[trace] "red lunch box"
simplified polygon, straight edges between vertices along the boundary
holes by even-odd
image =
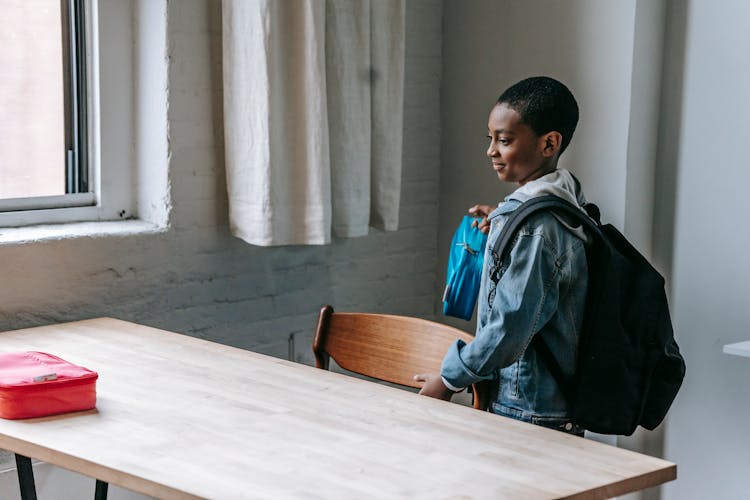
[[[96,406],[96,381],[99,374],[88,369],[71,363],[53,355],[41,352],[11,352],[0,354],[0,418],[9,419],[18,419],[38,417],[91,409]]]

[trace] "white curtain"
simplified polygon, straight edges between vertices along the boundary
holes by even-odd
[[[329,243],[332,236],[347,237],[366,235],[370,225],[386,230],[397,230],[401,181],[404,61],[404,0],[223,0],[224,133],[231,233],[249,243],[262,246]]]

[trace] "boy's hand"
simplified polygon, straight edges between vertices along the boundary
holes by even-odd
[[[479,219],[477,221],[473,222],[472,227],[477,227],[483,234],[488,234],[490,227],[490,223],[487,219],[487,216],[496,208],[489,205],[475,205],[468,210],[469,215],[473,217],[477,217]]]
[[[448,401],[450,400],[454,392],[447,388],[444,384],[440,375],[436,373],[428,373],[424,374],[418,374],[414,376],[414,380],[420,382],[425,382],[418,394]]]

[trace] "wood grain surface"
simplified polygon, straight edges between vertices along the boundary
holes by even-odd
[[[169,332],[107,318],[0,333],[0,352],[31,349],[50,353],[99,372],[97,410],[21,421],[0,420],[0,447],[158,498],[205,498],[228,499],[261,498],[607,498],[675,479],[677,467],[670,462],[363,380]]]
[[[313,341],[313,349],[317,368],[328,369],[331,356],[341,368],[359,374],[408,387],[420,388],[423,384],[414,380],[414,374],[439,373],[445,353],[459,339],[469,344],[475,337],[459,329],[420,318],[382,314],[347,312],[335,312],[331,306],[324,306],[321,310]],[[491,399],[492,385],[491,381],[483,381],[473,385],[473,407],[485,411]]]

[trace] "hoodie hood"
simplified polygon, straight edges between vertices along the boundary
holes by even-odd
[[[550,194],[560,197],[582,209],[586,202],[578,180],[566,169],[557,169],[557,170],[525,184],[506,197],[505,201],[513,199],[522,203],[532,198]]]
[[[562,169],[557,170],[525,184],[506,197],[505,201],[515,200],[521,203],[533,198],[551,194],[559,197],[577,206],[586,214],[584,207],[587,203],[579,182],[568,170]],[[553,212],[554,216],[569,230],[585,241],[589,240],[580,224],[567,216]]]

